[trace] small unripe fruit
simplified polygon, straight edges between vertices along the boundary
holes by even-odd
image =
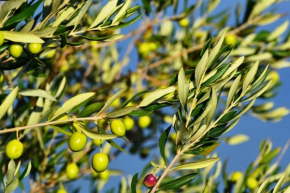
[[[257,188],[258,187],[258,183],[256,179],[252,177],[249,177],[247,180],[246,184],[249,189],[253,190]]]
[[[56,192],[59,193],[66,193],[68,192],[64,189],[60,189]]]
[[[99,173],[104,171],[108,168],[109,160],[108,156],[106,154],[102,153],[96,153],[92,158],[92,167],[95,171]]]
[[[272,80],[272,84],[271,82],[270,88],[276,85],[280,78],[279,74],[275,71],[270,71],[267,78],[268,80]]]
[[[38,54],[41,50],[42,48],[42,44],[38,43],[30,43],[28,47],[29,51],[34,54]]]
[[[141,150],[141,154],[140,154],[142,158],[146,158],[148,156],[149,152],[150,151],[146,148],[144,148]]]
[[[177,141],[176,140],[177,134],[175,132],[170,135],[170,140],[173,142]]]
[[[23,47],[19,44],[14,44],[10,46],[9,51],[11,56],[15,58],[16,58],[20,57],[23,51]]]
[[[178,24],[182,27],[187,27],[189,24],[189,22],[188,18],[184,18],[180,20],[179,19]]]
[[[53,58],[55,56],[56,52],[56,50],[54,49],[49,51],[45,54],[45,58],[50,59],[48,58]]]
[[[115,99],[111,105],[113,107],[119,107],[121,105],[121,101],[120,98],[117,98],[116,101]]]
[[[157,180],[157,178],[152,174],[148,174],[144,179],[144,184],[147,188],[151,188],[156,184]]]
[[[100,173],[99,174],[99,178],[102,180],[107,181],[108,180],[110,176],[110,172],[107,170],[104,171]]]
[[[4,36],[2,32],[0,30],[0,47],[4,42]]]
[[[148,56],[150,52],[150,44],[146,42],[144,42],[140,44],[138,48],[138,52],[144,57]]]
[[[23,151],[23,144],[18,140],[16,139],[9,141],[6,147],[6,154],[8,158],[13,159],[17,159],[22,155]]]
[[[236,182],[240,179],[242,178],[243,174],[241,172],[237,171],[236,171],[231,174],[230,179],[232,182]]]
[[[157,43],[153,42],[150,42],[149,44],[150,50],[155,51],[159,48],[158,47]]]
[[[235,45],[237,43],[236,36],[233,34],[229,34],[227,35],[226,35],[225,39],[225,43],[228,45]]]
[[[77,152],[83,150],[86,145],[87,139],[86,135],[82,134],[84,133],[78,132],[74,132],[70,137],[68,144],[71,150],[75,152]]]
[[[148,127],[151,123],[151,117],[149,116],[142,116],[144,117],[140,117],[138,121],[138,125],[142,128],[144,128]]]
[[[97,139],[93,139],[93,144],[96,146],[101,146],[99,145],[103,144],[104,140]]]
[[[67,165],[66,168],[66,174],[69,180],[70,179],[72,180],[75,179],[78,177],[79,169],[77,165],[78,164],[72,163],[71,163]]]
[[[127,116],[128,117],[125,117],[123,121],[125,126],[125,129],[128,131],[132,130],[134,126],[134,121],[131,117]]]
[[[113,120],[111,123],[111,129],[112,133],[113,133],[119,137],[121,137],[125,135],[126,131],[125,126],[122,121],[118,120]]]

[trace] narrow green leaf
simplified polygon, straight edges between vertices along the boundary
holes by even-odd
[[[18,91],[18,87],[14,88],[12,92],[7,96],[3,102],[0,107],[0,121],[1,119],[6,113],[11,106],[12,106],[15,99],[17,95]]]
[[[241,57],[233,63],[224,74],[222,77],[222,79],[225,78],[232,73],[243,63],[244,59],[244,57]]]
[[[285,180],[285,178],[286,180],[289,174],[288,171],[285,171],[284,173],[279,180],[274,188],[273,193],[278,193],[278,192],[283,184],[283,183]]]
[[[226,104],[226,109],[230,106],[233,101],[235,95],[239,87],[240,82],[241,78],[241,75],[239,75],[234,81],[230,89],[228,94],[228,98]]]
[[[206,63],[211,64],[212,62],[218,54],[221,49],[221,47],[224,41],[225,36],[225,32],[224,31],[221,35],[221,36],[216,44],[210,53],[208,57],[208,62]]]
[[[120,17],[124,14],[129,7],[131,3],[131,0],[126,0],[124,4],[118,13],[117,13],[112,22],[113,25],[114,23],[115,25],[116,21],[118,21]]]
[[[98,115],[108,108],[120,95],[124,93],[127,88],[124,88],[118,92],[114,95],[107,101],[103,107],[97,114]]]
[[[191,173],[170,181],[168,181],[165,183],[161,183],[161,184],[158,189],[163,190],[176,190],[188,184],[196,177],[197,173]]]
[[[207,69],[208,59],[208,51],[207,49],[201,59],[197,65],[195,72],[195,79],[197,87],[200,87],[200,85],[202,81],[204,75]]]
[[[205,123],[208,127],[211,122],[213,118],[218,104],[218,100],[215,89],[212,86],[211,89],[211,103],[212,105],[210,110],[208,114],[206,115],[205,119]]]
[[[16,178],[14,179],[7,185],[5,189],[5,193],[10,193],[14,191],[18,186],[19,184],[19,180]]]
[[[93,103],[87,106],[79,113],[78,113],[77,117],[86,117],[90,116],[95,113],[99,111],[104,105],[104,103],[100,102],[96,102],[98,103]]]
[[[180,102],[183,107],[185,111],[187,111],[187,107],[186,106],[188,97],[189,89],[189,83],[188,83],[186,78],[184,69],[182,68],[181,68],[178,75],[178,94],[180,101]]]
[[[96,139],[105,140],[113,139],[117,137],[115,134],[110,134],[102,133],[90,130],[84,127],[81,127],[82,131],[84,134],[92,139]]]
[[[154,111],[137,110],[133,111],[129,114],[132,116],[136,116],[141,117],[149,115]]]
[[[32,166],[31,161],[29,161],[25,169],[22,173],[19,178],[19,181],[21,181],[30,173]]]
[[[13,159],[11,159],[8,164],[8,170],[7,168],[6,178],[7,184],[8,184],[13,181],[16,168],[16,165]]]
[[[33,15],[36,10],[42,2],[44,0],[40,0],[38,1],[32,5],[28,6],[25,10],[21,10],[21,12],[20,12],[9,19],[5,22],[5,27],[7,27],[15,23],[23,21],[27,19],[32,15]]]
[[[249,140],[249,137],[247,135],[241,134],[239,134],[234,136],[223,138],[224,141],[230,145],[237,145],[245,142]]]
[[[95,27],[102,22],[110,15],[111,15],[112,11],[116,8],[118,0],[110,0],[101,10],[97,17],[96,17],[94,21],[89,28],[93,28]]]
[[[26,24],[20,31],[26,33],[30,32],[33,27],[33,26],[35,22],[35,20],[31,20],[27,23]]]
[[[139,106],[142,107],[148,106],[149,105],[156,100],[166,95],[175,91],[176,90],[175,87],[172,86],[164,89],[159,89],[153,92],[152,92],[145,97],[142,101]]]
[[[8,13],[14,9],[18,9],[22,4],[23,3],[27,1],[25,0],[15,0],[13,1],[7,1],[3,4],[2,5],[1,7],[0,5],[0,27],[3,27],[1,26],[3,23],[5,18],[8,14]]]
[[[268,186],[270,179],[270,177],[264,181],[260,186],[257,192],[258,193],[264,193],[267,186]]]
[[[80,22],[83,17],[84,17],[85,13],[87,13],[89,8],[92,4],[93,0],[87,0],[87,2],[85,3],[76,17],[76,19],[74,23],[74,30]]]
[[[208,49],[210,46],[213,38],[212,37],[208,40],[207,41],[204,45],[201,51],[200,56],[201,58],[203,56],[206,50],[208,50]]]
[[[203,159],[193,162],[186,163],[184,164],[178,165],[172,168],[171,171],[174,170],[191,170],[204,168],[209,166],[213,164],[219,160],[221,158],[209,158],[207,159]]]
[[[268,41],[270,41],[276,38],[281,36],[288,28],[289,24],[289,22],[287,19],[283,24],[276,28],[267,38]]]
[[[149,91],[145,90],[143,91],[141,91],[137,93],[133,96],[131,96],[133,97],[122,104],[122,107],[126,107],[131,101],[140,96],[143,95]]]
[[[71,136],[73,134],[71,132],[67,131],[64,129],[60,127],[53,125],[48,126],[50,127],[61,133],[62,133],[68,136]]]
[[[117,29],[126,27],[132,24],[140,18],[141,18],[142,14],[143,16],[144,10],[143,12],[139,14],[139,15],[132,19],[127,22],[120,23],[119,25],[110,27],[110,29]]]
[[[27,96],[40,97],[48,99],[52,101],[56,101],[56,98],[54,97],[46,91],[45,90],[37,89],[26,89],[28,90],[23,90],[18,92],[19,94],[23,96]]]
[[[161,135],[159,139],[159,149],[162,157],[166,165],[167,162],[167,159],[165,153],[165,147],[168,137],[169,133],[171,129],[171,126],[169,126]]]
[[[211,109],[213,104],[211,103],[213,102],[209,101],[206,108],[205,109],[200,116],[191,123],[188,127],[189,128],[200,122],[204,119]]]
[[[137,193],[136,186],[138,182],[138,173],[136,173],[133,177],[131,183],[131,189],[132,193]]]
[[[264,85],[266,86],[264,86],[259,90],[252,94],[243,101],[246,101],[251,100],[258,97],[264,93],[269,87],[272,83],[272,79],[271,81],[269,81]]]
[[[253,105],[256,99],[253,99],[252,101],[247,104],[244,108],[231,119],[231,121],[236,119],[240,117],[250,109]]]
[[[267,65],[259,77],[252,83],[251,87],[248,92],[250,92],[254,90],[263,84],[266,79],[268,75],[270,70],[269,69],[269,65]]]
[[[128,152],[124,149],[118,145],[112,140],[107,140],[108,143],[113,147],[123,152],[128,154]]]
[[[21,165],[21,161],[19,161],[16,167],[15,171],[14,176],[16,176],[19,170]]]
[[[65,11],[61,12],[61,13],[52,24],[52,27],[57,27],[64,21],[68,18],[70,18],[70,17],[75,11],[76,10],[72,7],[68,7]]]
[[[58,28],[56,27],[46,26],[48,27],[44,27],[38,30],[32,32],[33,34],[39,37],[44,37],[51,36],[55,33]]]
[[[91,92],[87,92],[89,93],[83,93],[75,96],[65,102],[62,106],[62,107],[57,110],[50,119],[51,120],[52,120],[67,112],[68,112],[74,108],[75,107],[79,105],[89,99],[95,95],[95,93]]]
[[[243,83],[243,92],[245,92],[248,88],[248,87],[251,83],[253,81],[258,69],[259,65],[259,61],[257,61],[251,68],[247,74]]]
[[[126,35],[122,34],[115,34],[111,36],[106,39],[103,40],[105,41],[109,41],[107,42],[111,41],[114,41],[122,38]]]
[[[28,43],[44,43],[44,41],[42,39],[35,35],[31,33],[27,33],[14,31],[2,31],[3,35],[4,35],[4,39],[5,39],[9,40],[13,42]],[[24,37],[26,38],[23,38]]]
[[[128,152],[124,149],[115,143],[112,139],[108,139],[107,142],[113,147],[123,152],[128,154]],[[98,127],[101,133],[106,134],[107,134],[100,126]]]
[[[122,117],[131,113],[135,108],[134,106],[128,106],[130,107],[126,107],[119,109],[114,110],[107,114],[106,118],[115,118]]]

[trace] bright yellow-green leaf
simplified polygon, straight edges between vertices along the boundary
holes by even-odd
[[[4,35],[4,39],[6,39],[14,42],[25,43],[44,43],[44,41],[36,35],[35,35],[31,33],[20,32],[14,31],[2,31],[3,35]]]
[[[62,107],[57,110],[50,119],[51,120],[52,120],[65,113],[68,112],[74,108],[95,95],[95,93],[91,92],[87,92],[89,93],[83,93],[76,96],[70,99],[63,104]]]
[[[240,134],[238,135],[237,135],[230,137],[225,138],[222,140],[227,141],[225,142],[231,145],[237,145],[245,142],[249,140],[249,137],[247,135]]]
[[[17,95],[18,91],[18,87],[14,88],[12,92],[8,95],[2,103],[0,107],[0,121],[1,119],[6,113],[11,106],[12,106],[15,99]]]
[[[178,165],[172,168],[171,170],[191,170],[204,168],[209,166],[217,162],[220,158],[207,158],[209,159],[204,159],[193,162],[186,163],[184,164]]]
[[[159,89],[150,93],[150,94],[143,99],[139,106],[142,107],[149,105],[156,100],[166,95],[175,91],[176,90],[175,87],[172,86],[164,89]]]

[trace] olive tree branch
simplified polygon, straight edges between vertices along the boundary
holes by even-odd
[[[105,118],[103,117],[105,116],[97,116],[95,117],[74,118],[70,118],[65,120],[60,120],[48,122],[40,123],[32,125],[24,126],[20,127],[16,127],[3,130],[0,131],[0,134],[7,133],[9,133],[24,130],[28,129],[37,128],[53,125],[61,124],[70,122],[83,121],[94,121]]]

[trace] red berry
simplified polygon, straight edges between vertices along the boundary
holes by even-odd
[[[144,184],[147,188],[151,188],[156,184],[157,180],[157,178],[152,174],[148,174],[144,179]]]

